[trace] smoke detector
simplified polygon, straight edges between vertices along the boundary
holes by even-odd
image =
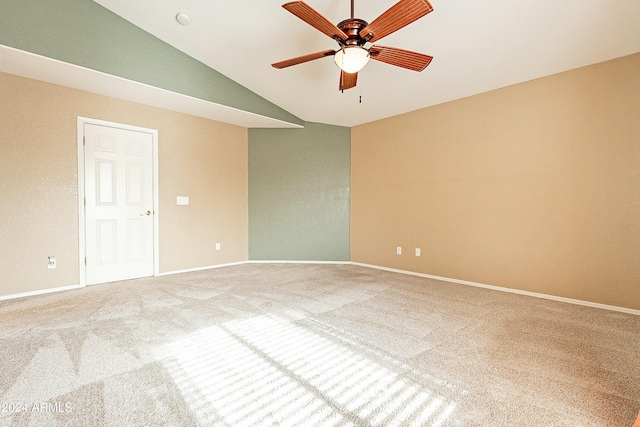
[[[182,25],[186,26],[190,24],[191,22],[191,20],[189,16],[185,13],[181,12],[176,15],[176,20]]]

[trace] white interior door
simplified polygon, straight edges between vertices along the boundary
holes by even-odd
[[[153,136],[149,133],[101,125],[85,123],[84,128],[85,226],[86,284],[94,284],[150,276],[154,274],[154,248],[153,153]]]

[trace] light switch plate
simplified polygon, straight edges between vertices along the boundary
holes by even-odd
[[[179,205],[189,205],[189,197],[187,196],[177,196],[176,200],[176,204]]]

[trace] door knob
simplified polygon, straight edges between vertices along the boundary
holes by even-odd
[[[140,214],[140,216],[144,216],[146,215],[148,216],[152,213],[150,212],[152,211],[148,210],[144,213]]]

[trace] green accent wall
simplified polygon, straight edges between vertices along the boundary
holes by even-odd
[[[249,223],[249,260],[287,260],[350,261],[349,225],[350,211],[350,146],[351,132],[350,128],[306,122],[304,129],[249,129],[248,171]]]
[[[91,0],[1,0],[0,5],[0,44],[153,86],[204,100],[292,123],[303,125],[302,120],[136,26]]]

